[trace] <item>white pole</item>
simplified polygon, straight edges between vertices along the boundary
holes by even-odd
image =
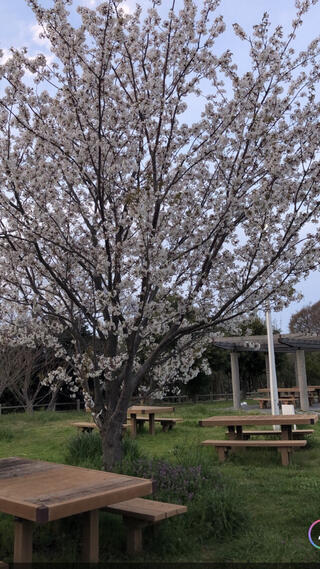
[[[271,313],[268,308],[266,311],[267,337],[268,335],[268,356],[269,360],[270,382],[270,394],[272,415],[279,415],[280,413],[279,406],[278,391],[275,362],[274,345],[272,326],[271,319]]]

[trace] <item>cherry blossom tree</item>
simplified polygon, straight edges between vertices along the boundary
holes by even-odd
[[[195,367],[215,330],[235,323],[268,300],[278,310],[295,298],[294,285],[319,262],[319,102],[315,93],[319,82],[319,39],[314,39],[303,52],[296,53],[293,45],[304,15],[316,1],[296,1],[297,14],[287,37],[279,25],[273,29],[266,13],[249,36],[236,24],[233,32],[247,45],[251,63],[247,73],[240,75],[229,50],[220,53],[215,43],[226,27],[218,10],[220,0],[186,1],[178,6],[175,0],[165,16],[159,0],[151,1],[145,14],[139,6],[132,15],[125,12],[118,0],[105,1],[94,10],[79,7],[80,25],[73,24],[67,9],[73,0],[54,0],[52,9],[45,9],[40,0],[26,0],[51,46],[51,56],[30,57],[26,49],[14,49],[0,68],[2,91],[0,103],[0,203],[1,313],[4,326],[12,340],[32,346],[39,340],[55,350],[56,354],[74,373],[66,378],[74,390],[81,388],[102,436],[104,467],[108,469],[121,457],[121,429],[132,394],[150,377],[160,395],[178,372],[186,381],[198,372]],[[72,336],[73,352],[66,350],[61,339],[66,330]],[[65,375],[62,365],[46,379],[51,384]],[[90,331],[92,342],[84,342],[80,332],[80,321]],[[23,314],[32,317],[32,332],[24,333]],[[13,324],[8,326],[12,310],[18,315]]]

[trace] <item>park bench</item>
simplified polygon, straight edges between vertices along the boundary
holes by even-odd
[[[0,569],[9,569],[9,565],[7,563],[0,561]]]
[[[187,506],[162,502],[140,498],[133,499],[110,505],[101,509],[110,513],[122,515],[126,529],[127,537],[127,552],[129,555],[136,554],[142,551],[142,529],[149,524],[154,524],[164,519],[187,512]]]
[[[167,430],[172,430],[173,426],[178,422],[183,422],[183,418],[172,418],[174,417],[167,418],[159,417],[155,417],[154,420],[155,422],[160,423],[164,432],[169,431]],[[149,421],[149,420],[148,416],[140,416],[136,417],[136,422],[138,427],[140,431],[143,429],[144,423]],[[129,416],[127,420],[130,420]]]
[[[269,430],[243,430],[242,433],[242,439],[246,440],[250,439],[250,436],[269,436],[274,435],[281,436],[281,431]],[[293,438],[296,439],[300,438],[307,435],[310,435],[314,433],[314,429],[293,429],[292,432]],[[231,434],[227,431],[226,430],[226,435],[230,435]]]
[[[78,430],[78,431],[91,433],[93,430],[98,428],[96,424],[92,422],[86,422],[82,421],[84,422],[72,422],[71,424],[79,429]],[[124,434],[125,430],[131,426],[128,424],[123,424],[122,427],[122,434]]]
[[[271,402],[270,398],[253,398],[254,401],[258,401],[260,409],[267,408],[267,405]],[[295,405],[297,398],[293,396],[289,397],[290,396],[286,397],[283,397],[279,398],[279,402],[283,403],[284,404],[291,404]]]
[[[252,448],[250,447],[266,448],[273,447],[278,449],[281,454],[282,465],[286,467],[289,463],[289,455],[294,448],[302,447],[306,446],[307,442],[306,440],[207,440],[200,443],[204,446],[214,446],[217,450],[220,463],[221,462],[225,461],[229,451],[232,449],[241,448]]]

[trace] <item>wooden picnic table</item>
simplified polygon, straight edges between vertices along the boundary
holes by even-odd
[[[131,427],[131,436],[134,437],[136,436],[137,428],[137,415],[148,415],[149,427],[149,433],[154,436],[155,432],[155,414],[171,412],[174,412],[174,407],[155,406],[139,405],[128,407],[128,416],[130,417]]]
[[[298,425],[315,424],[318,420],[318,414],[299,414],[295,415],[257,415],[215,416],[199,421],[199,425],[203,427],[222,426],[227,426],[228,430],[229,439],[243,439],[242,431],[242,427],[252,425],[256,426],[267,425],[280,425],[281,429],[281,438],[284,440],[292,440],[293,438],[292,430],[294,425]]]
[[[300,398],[300,389],[297,385],[293,387],[289,387],[279,388],[278,386],[278,393],[279,397],[284,396],[285,396],[286,393],[290,398],[290,396],[295,398],[298,399]],[[314,397],[315,393],[319,398],[319,391],[318,391],[316,386],[308,386],[307,389],[308,393],[309,405],[312,405],[314,401]],[[269,395],[270,398],[270,388],[259,388],[257,391],[260,393],[265,393]]]
[[[295,394],[297,393],[300,394],[300,389],[298,386],[296,386],[292,387],[278,388],[278,393],[282,393]],[[260,393],[270,393],[270,388],[259,388],[257,391]],[[308,386],[307,388],[308,392],[312,392],[317,390],[317,386]]]
[[[32,563],[32,532],[34,523],[44,523],[78,514],[81,514],[83,529],[82,561],[94,563],[99,561],[99,509],[123,501],[147,495],[152,493],[152,481],[145,479],[108,472],[18,457],[0,458],[0,512],[15,516],[14,533],[14,563]]]

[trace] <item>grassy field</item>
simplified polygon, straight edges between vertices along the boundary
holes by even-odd
[[[197,420],[217,414],[235,413],[229,410],[230,402],[176,406],[176,414],[185,420],[168,433],[162,433],[158,425],[155,437],[148,436],[147,430],[136,438],[137,449],[147,457],[174,461],[179,452],[196,456],[199,451],[218,477],[226,481],[226,488],[236,502],[232,507],[244,513],[237,527],[232,526],[232,532],[203,539],[198,534],[194,543],[190,542],[190,547],[179,546],[179,540],[183,540],[184,527],[179,518],[159,524],[159,539],[153,540],[146,535],[145,554],[138,559],[148,562],[156,561],[207,562],[300,562],[311,563],[320,561],[320,551],[310,545],[307,534],[310,524],[320,518],[319,494],[320,486],[320,423],[315,425],[315,435],[309,439],[308,447],[294,452],[292,464],[287,469],[281,466],[280,455],[273,449],[259,449],[241,450],[220,466],[214,449],[199,447],[201,441],[208,438],[224,438],[224,428],[200,428]],[[75,438],[75,429],[69,423],[84,418],[84,412],[71,412],[49,413],[41,411],[29,416],[25,414],[9,414],[0,416],[0,457],[17,456],[66,463],[68,444]],[[78,554],[79,529],[76,517],[36,527],[34,534],[34,561],[76,561]],[[120,517],[101,513],[101,561],[125,561],[127,556],[122,551],[125,541],[125,536]],[[11,516],[0,514],[0,559],[8,562],[12,561],[13,539],[13,525]],[[171,544],[166,526],[171,521],[170,531],[177,542]],[[225,515],[217,509],[213,516]],[[161,532],[165,543],[161,550]],[[192,531],[197,534],[197,524]]]

